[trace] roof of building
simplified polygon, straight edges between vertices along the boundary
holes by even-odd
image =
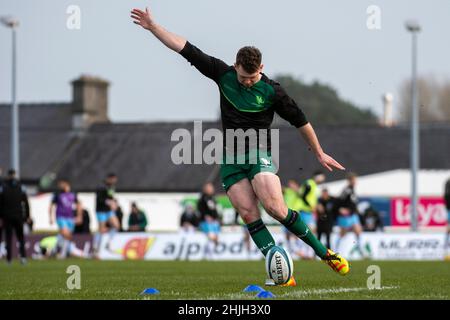
[[[41,104],[20,104],[19,107],[20,131],[19,130],[20,144],[21,176],[26,180],[38,180],[61,156],[72,139],[71,107],[71,103],[43,103]],[[11,120],[11,108],[9,104],[0,104],[0,151],[0,167],[7,168],[10,166],[10,152],[11,134],[10,130]]]
[[[220,188],[219,166],[206,164],[176,165],[171,162],[171,151],[176,142],[170,142],[171,133],[178,128],[187,128],[191,133],[193,129],[192,123],[149,123],[145,124],[110,124],[94,125],[76,147],[58,173],[75,181],[75,186],[84,190],[93,190],[107,172],[114,171],[119,175],[119,188],[131,191],[197,191],[205,181],[211,180]],[[353,171],[363,175],[396,169],[409,167],[409,132],[408,128],[354,127],[320,127],[316,130],[324,150],[344,165],[348,171]],[[300,181],[307,178],[320,167],[314,155],[310,152],[297,131],[291,127],[281,127],[280,132],[280,166],[279,175],[283,183],[292,178]],[[422,127],[421,136],[422,145],[420,161],[421,168],[440,169],[450,169],[448,158],[450,147],[448,140],[450,133],[450,127]],[[341,179],[345,176],[345,172],[334,171],[326,174],[329,181]],[[203,123],[203,130],[213,127],[220,127],[217,123]]]

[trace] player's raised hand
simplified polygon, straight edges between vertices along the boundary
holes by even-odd
[[[325,153],[321,153],[317,158],[321,165],[330,171],[333,171],[332,167],[333,168],[341,170],[345,170],[345,168],[343,166],[330,156]]]
[[[145,12],[139,9],[133,9],[131,12],[131,18],[133,19],[133,23],[134,23],[148,30],[155,24],[155,22],[150,12],[146,6]]]

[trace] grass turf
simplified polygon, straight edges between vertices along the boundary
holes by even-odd
[[[255,294],[242,292],[247,285],[256,284],[275,294],[277,299],[450,299],[450,262],[438,261],[431,262],[391,261],[361,261],[351,263],[351,273],[344,277],[338,275],[326,265],[318,261],[295,261],[295,274],[298,283],[297,287],[264,287],[265,274],[263,261],[221,262],[204,261],[194,262],[170,261],[166,262],[150,261],[95,261],[69,259],[62,261],[31,261],[23,267],[16,260],[10,267],[1,260],[0,267],[0,299],[224,299],[255,299]],[[66,283],[69,276],[66,272],[68,265],[78,265],[81,270],[81,290],[68,290]],[[381,270],[381,290],[371,290],[367,289],[367,280],[370,275],[366,272],[369,265],[378,265]],[[150,287],[156,288],[160,291],[159,295],[143,296],[139,293]]]

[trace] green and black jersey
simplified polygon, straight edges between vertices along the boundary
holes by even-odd
[[[292,98],[290,98],[280,84],[270,79],[263,73],[261,80],[249,88],[245,87],[238,81],[237,74],[233,66],[230,66],[221,60],[206,54],[192,44],[187,42],[185,46],[179,53],[185,58],[204,75],[212,80],[219,86],[220,92],[220,101],[222,124],[223,130],[230,129],[254,129],[258,131],[260,129],[269,129],[272,122],[275,112],[295,127],[301,127],[308,123],[304,114]]]

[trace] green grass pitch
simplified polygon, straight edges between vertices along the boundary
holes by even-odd
[[[69,259],[61,261],[50,260],[46,261],[31,261],[23,267],[16,260],[10,267],[1,260],[0,267],[0,299],[224,299],[255,299],[254,294],[241,292],[248,284],[264,286],[265,274],[263,261],[222,262],[204,261],[194,262],[172,261],[159,262],[155,261],[93,261]],[[351,273],[344,277],[337,274],[326,265],[318,261],[296,261],[294,273],[298,283],[297,287],[264,287],[275,295],[277,299],[301,300],[309,299],[450,299],[450,262],[440,261],[429,262],[393,261],[361,261],[351,263]],[[68,290],[66,281],[70,275],[65,272],[69,265],[79,265],[81,272],[81,290]],[[381,288],[372,290],[367,289],[367,280],[370,275],[366,269],[371,265],[378,265],[381,271]],[[150,287],[157,288],[161,294],[143,296],[139,294],[145,289]]]

